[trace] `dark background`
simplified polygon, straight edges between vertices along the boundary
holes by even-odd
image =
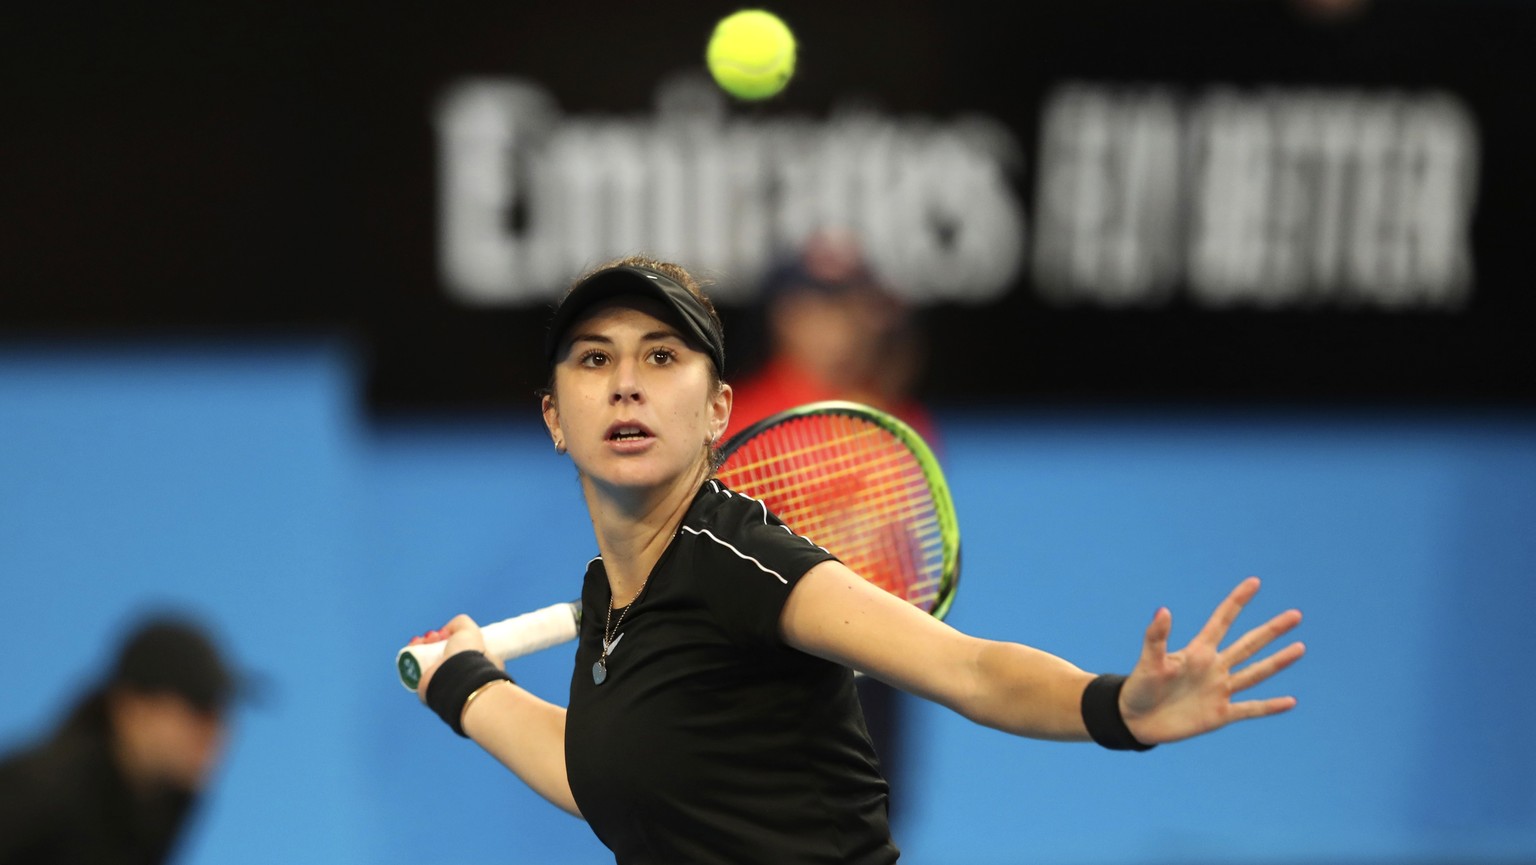
[[[552,90],[565,113],[645,111],[662,76],[700,66],[706,23],[734,7],[719,3],[465,3],[411,9],[387,4],[227,2],[73,6],[30,3],[9,30],[3,255],[0,259],[0,333],[26,337],[209,336],[279,330],[340,330],[354,335],[367,367],[367,401],[378,412],[499,409],[522,404],[542,377],[535,348],[545,309],[468,309],[444,294],[436,270],[434,144],[428,106],[446,83],[467,74],[522,76]],[[1285,2],[1094,2],[1025,5],[893,0],[873,9],[804,1],[777,4],[802,43],[797,76],[781,99],[734,110],[819,116],[851,97],[899,114],[986,113],[1012,127],[1032,167],[1041,95],[1061,80],[1206,86],[1313,85],[1450,90],[1475,114],[1483,147],[1474,223],[1475,285],[1463,310],[1403,313],[1336,307],[1283,311],[1194,309],[1186,300],[1134,311],[1052,306],[1038,299],[1026,273],[1007,297],[983,307],[941,305],[926,311],[934,342],[923,394],[938,404],[1007,401],[1536,403],[1531,328],[1536,321],[1525,235],[1533,223],[1531,6],[1511,3],[1377,2],[1355,17],[1321,22]],[[749,336],[751,310],[726,307],[727,328]],[[1021,201],[1033,201],[1028,166],[1018,178]]]

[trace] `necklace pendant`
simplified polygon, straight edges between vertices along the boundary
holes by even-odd
[[[592,677],[594,684],[600,685],[607,679],[607,673],[605,665],[602,660],[594,662],[592,669]]]

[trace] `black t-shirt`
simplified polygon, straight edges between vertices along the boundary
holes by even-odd
[[[169,861],[195,800],[190,792],[164,787],[134,791],[112,758],[109,727],[102,696],[89,697],[56,735],[48,740],[0,760],[0,865],[156,865]]]
[[[593,683],[592,667],[599,657],[611,593],[600,557],[589,564],[582,594],[583,620],[566,721],[565,749],[570,786],[583,815],[620,865],[689,865],[693,863],[870,865],[897,861],[887,819],[887,789],[866,729],[850,670],[785,646],[779,633],[779,616],[790,591],[807,570],[834,556],[790,531],[760,503],[711,481],[704,485],[617,632],[602,685]]]

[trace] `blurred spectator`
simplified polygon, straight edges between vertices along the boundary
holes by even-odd
[[[829,230],[812,235],[796,253],[771,268],[761,287],[761,327],[765,330],[766,357],[757,368],[730,381],[736,394],[727,436],[779,411],[813,401],[843,399],[867,403],[904,419],[937,449],[936,430],[928,411],[912,394],[925,359],[925,346],[906,302],[889,290],[869,267],[855,234]]]
[[[125,639],[105,680],[85,693],[55,730],[36,743],[0,760],[0,865],[159,863],[169,861],[193,808],[223,753],[229,704],[243,689],[204,628],[183,618],[159,617],[146,620]]]
[[[860,401],[891,413],[911,425],[937,453],[940,449],[938,432],[929,411],[913,394],[926,360],[926,345],[908,304],[889,289],[870,268],[856,235],[845,231],[827,230],[812,235],[797,252],[770,269],[761,288],[760,326],[764,329],[766,356],[754,371],[730,380],[735,394],[727,437],[774,413],[810,402],[834,399]],[[858,686],[865,719],[883,771],[893,791],[913,789],[901,780],[904,722],[910,696],[869,677],[860,677]],[[899,799],[893,794],[890,813],[892,825],[897,825],[902,811]]]

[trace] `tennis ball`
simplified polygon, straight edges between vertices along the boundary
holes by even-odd
[[[711,74],[722,89],[739,99],[751,101],[767,99],[781,91],[794,73],[796,54],[796,41],[790,29],[775,14],[759,9],[744,9],[719,20],[707,45],[706,61]]]

